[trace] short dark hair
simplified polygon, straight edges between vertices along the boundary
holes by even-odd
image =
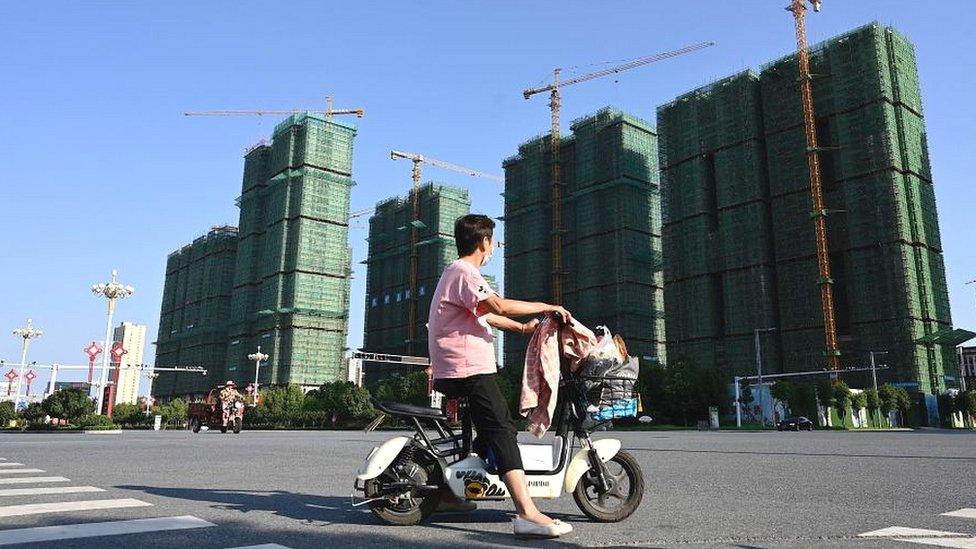
[[[495,225],[494,221],[486,215],[478,214],[469,214],[458,218],[455,222],[454,231],[455,241],[459,257],[468,256],[475,252],[485,237],[492,238]]]

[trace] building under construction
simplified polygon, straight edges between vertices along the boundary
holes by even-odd
[[[156,346],[155,367],[200,366],[208,369],[208,376],[187,372],[161,372],[153,387],[154,395],[177,395],[205,392],[215,380],[224,379],[231,297],[238,245],[238,231],[235,226],[216,227],[168,256]]]
[[[254,381],[255,364],[246,357],[258,348],[271,357],[261,368],[259,383],[317,385],[343,377],[351,269],[351,252],[347,241],[354,127],[325,116],[300,114],[291,116],[275,127],[272,141],[254,146],[245,156],[239,227],[234,236],[236,251],[227,292],[222,285],[218,290],[228,303],[219,319],[226,322],[222,357],[208,355],[195,362],[181,355],[178,363],[202,366],[223,375],[203,379],[194,391],[218,380],[233,379],[240,383]],[[189,393],[182,385],[164,384],[166,376],[161,376],[157,391],[158,395]],[[173,269],[168,268],[166,288],[179,272],[172,257]],[[163,316],[177,305],[163,297]],[[207,284],[190,272],[187,284]],[[169,374],[176,379],[196,374]]]
[[[563,284],[563,305],[587,326],[605,325],[626,339],[630,353],[646,360],[664,360],[663,278],[661,270],[661,222],[657,136],[649,123],[610,107],[575,121],[571,125],[573,135],[560,140],[559,164],[561,168],[563,236],[561,250],[564,273],[557,273]],[[518,154],[504,161],[505,175],[505,294],[516,299],[552,302],[553,263],[552,154],[549,136],[541,136],[519,145]],[[511,336],[504,339],[504,360],[506,371],[518,376],[522,369],[527,338]]]
[[[816,370],[826,366],[824,326],[803,117],[796,56],[788,56],[764,66],[759,74],[747,71],[687,93],[658,109],[662,177],[668,353],[672,360],[684,357],[700,367],[720,367],[730,376],[755,374],[754,330],[776,329],[761,336],[765,372]],[[879,380],[897,382],[930,394],[945,390],[943,374],[953,363],[951,348],[916,343],[917,339],[950,328],[948,297],[913,46],[896,30],[873,23],[810,48],[810,58],[816,128],[826,213],[827,236],[836,320],[843,366],[868,364],[870,351],[887,351],[882,361],[892,369],[878,372]]]
[[[377,203],[369,222],[366,293],[364,347],[368,352],[420,356],[427,356],[427,331],[426,326],[431,296],[445,267],[458,257],[453,235],[455,219],[471,212],[468,191],[457,187],[430,182],[417,188],[418,216],[414,220],[413,209],[413,190],[405,197],[395,197]],[[410,274],[412,249],[411,232],[413,228],[417,229],[417,296],[411,294]],[[413,328],[409,327],[409,308],[416,297],[416,313]]]

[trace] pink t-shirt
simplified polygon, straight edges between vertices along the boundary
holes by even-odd
[[[493,334],[484,316],[478,316],[477,309],[479,302],[495,294],[476,267],[458,258],[445,269],[432,296],[428,322],[428,345],[434,379],[467,377],[478,374],[495,373],[497,369]]]

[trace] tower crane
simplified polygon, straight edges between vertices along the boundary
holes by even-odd
[[[551,172],[552,190],[552,299],[555,304],[562,304],[562,282],[563,272],[561,248],[563,231],[561,213],[562,188],[560,162],[560,115],[561,101],[560,88],[603,77],[682,55],[713,46],[714,42],[708,41],[687,46],[680,49],[635,59],[620,65],[560,81],[561,68],[553,68],[553,80],[551,84],[540,87],[526,89],[522,92],[526,101],[534,95],[546,92],[550,92],[551,128],[550,144],[552,152],[552,168]]]
[[[203,111],[193,111],[183,112],[184,116],[243,116],[254,115],[258,116],[269,115],[288,115],[308,113],[324,114],[327,119],[331,119],[333,115],[355,115],[359,118],[363,117],[365,112],[363,108],[343,109],[334,109],[332,96],[326,96],[326,108],[324,111],[299,109],[291,110],[225,110]]]
[[[484,173],[443,161],[424,156],[420,154],[391,150],[391,160],[406,159],[413,163],[412,174],[413,190],[411,194],[412,198],[411,244],[410,261],[410,278],[409,282],[410,296],[407,328],[408,332],[406,353],[411,355],[414,351],[415,329],[418,299],[417,288],[417,264],[418,260],[417,245],[419,237],[419,187],[422,169],[421,164],[426,164],[461,173],[474,177],[486,179],[500,183],[504,183],[504,177]]]
[[[809,174],[812,203],[811,216],[814,220],[821,291],[821,295],[828,369],[836,372],[839,368],[839,351],[833,298],[831,273],[827,241],[826,222],[828,211],[825,207],[820,174],[819,153],[822,149],[818,147],[812,92],[812,78],[809,67],[809,55],[805,24],[805,18],[808,1],[816,12],[820,12],[822,0],[792,0],[787,8],[794,16],[799,76],[806,140],[806,154]]]

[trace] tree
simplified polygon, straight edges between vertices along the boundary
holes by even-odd
[[[144,416],[139,405],[135,404],[121,403],[114,406],[113,411],[113,421],[120,424],[131,424],[138,423],[144,420]]]
[[[665,394],[676,416],[680,417],[682,425],[688,425],[688,416],[694,414],[697,404],[695,392],[695,374],[692,367],[688,361],[680,359],[675,361],[667,368],[665,386]]]
[[[742,408],[746,410],[750,409],[751,406],[755,399],[752,390],[751,385],[746,384],[741,387],[740,392],[740,398],[739,398]]]
[[[964,408],[971,417],[976,417],[976,389],[970,389],[965,392],[965,401]]]
[[[901,412],[903,420],[907,423],[912,406],[912,400],[908,392],[905,388],[899,387],[895,389],[896,401],[896,407]]]
[[[881,406],[881,401],[877,390],[871,388],[866,390],[862,393],[865,395],[865,405],[871,415],[875,417]]]
[[[793,401],[795,400],[796,392],[796,388],[794,384],[786,380],[782,380],[774,383],[771,388],[770,391],[773,398],[784,403],[791,413],[795,413],[793,409]]]
[[[846,416],[848,409],[851,404],[851,392],[847,384],[842,381],[837,381],[832,386],[833,401],[837,411],[838,417],[842,419]]]
[[[169,402],[157,407],[157,413],[161,415],[163,419],[166,423],[178,423],[186,420],[188,405],[182,398],[174,398]]]
[[[898,399],[897,388],[890,384],[884,384],[878,391],[880,402],[880,408],[885,417],[889,417],[891,411],[896,410],[898,406]]]
[[[806,382],[795,382],[793,385],[792,396],[789,405],[792,414],[807,417],[815,422],[818,415],[816,389],[814,384]]]
[[[420,371],[404,376],[390,377],[379,382],[376,388],[376,394],[377,400],[398,402],[419,405],[429,405],[428,382],[427,373]]]
[[[834,406],[833,382],[828,378],[827,379],[823,379],[817,382],[816,387],[816,396],[821,406],[826,407]]]
[[[278,387],[267,389],[263,392],[264,396],[263,405],[272,421],[283,422],[296,415],[302,411],[305,399],[305,395],[301,388],[297,385],[290,385],[283,387]]]
[[[860,392],[851,394],[850,400],[854,415],[860,418],[860,410],[866,408],[867,398],[863,390]],[[864,427],[864,425],[859,425],[860,427]]]
[[[306,411],[310,408],[308,404],[311,399],[317,401],[312,407],[317,411],[323,411],[331,415],[333,427],[342,419],[358,419],[370,416],[373,412],[369,393],[365,388],[357,387],[354,383],[346,381],[337,381],[330,383],[325,383],[317,390],[315,395],[310,394],[306,396]]]
[[[9,401],[0,402],[0,429],[7,427],[8,423],[16,418],[16,410],[13,402]]]
[[[54,392],[43,401],[42,406],[43,411],[48,415],[56,418],[65,419],[71,422],[84,416],[94,412],[95,405],[86,392],[80,389],[74,388],[66,388]]]
[[[660,422],[668,422],[670,418],[665,390],[666,381],[666,369],[660,362],[641,365],[638,379],[635,385],[641,396],[644,411]]]
[[[25,408],[19,412],[20,418],[29,423],[39,423],[44,419],[45,413],[42,407],[42,404],[37,402],[32,402]]]
[[[728,396],[727,379],[724,373],[718,368],[704,368],[695,370],[694,380],[696,389],[694,393],[696,397],[696,403],[695,412],[698,418],[707,417],[710,406],[717,406],[721,415],[729,410],[730,400]]]

